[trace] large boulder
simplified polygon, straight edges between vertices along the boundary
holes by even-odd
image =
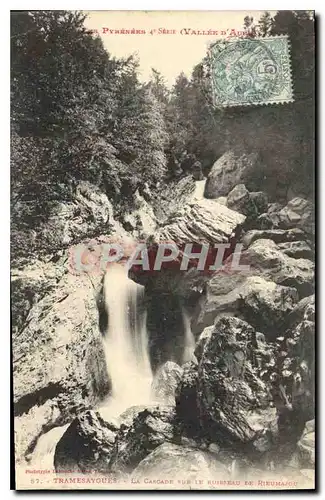
[[[244,154],[238,155],[232,151],[228,151],[214,163],[208,176],[205,188],[205,198],[216,198],[220,196],[227,196],[230,191],[237,185],[247,181],[254,176],[254,172],[257,169],[258,157],[257,153]]]
[[[152,385],[152,393],[154,400],[169,405],[175,405],[175,392],[182,375],[182,370],[180,366],[176,363],[168,361],[158,369],[155,375]]]
[[[243,238],[244,251],[240,254],[240,264],[248,266],[248,270],[241,270],[239,274],[239,279],[248,275],[259,275],[268,280],[272,280],[278,284],[295,287],[299,293],[301,298],[312,293],[314,289],[314,264],[311,260],[304,258],[294,258],[289,256],[283,252],[283,247],[278,246],[273,239],[263,239],[265,238],[256,239],[251,235],[253,237],[245,239],[248,234]],[[231,263],[234,257],[231,255],[225,263],[225,269],[231,269]],[[264,236],[267,236],[263,230]]]
[[[239,184],[232,189],[227,198],[227,207],[240,213],[244,214],[247,218],[247,223],[252,223],[261,213],[261,209],[265,203],[264,194],[263,192],[250,193],[247,189],[244,184]]]
[[[298,293],[294,288],[282,286],[258,276],[227,276],[217,275],[207,284],[206,293],[202,298],[197,308],[197,312],[192,321],[192,329],[195,333],[199,333],[206,327],[212,325],[216,317],[222,314],[235,315],[247,321],[267,335],[269,339],[274,339],[285,323],[287,315],[293,308],[298,299]]]
[[[90,471],[103,474],[107,474],[109,467],[109,461],[118,428],[112,423],[104,421],[98,413],[93,411],[88,411],[76,418],[70,425],[56,446],[54,458],[54,465],[57,472],[71,471],[76,472],[86,473]]]
[[[165,488],[169,489],[171,484],[177,489],[189,489],[197,480],[204,481],[220,479],[224,480],[231,477],[225,465],[220,462],[210,453],[193,448],[169,443],[164,443],[158,447],[149,455],[141,461],[132,474],[132,481],[141,481],[146,477],[146,484],[161,489]]]
[[[244,184],[238,184],[231,190],[227,197],[227,207],[233,210],[237,211],[241,213],[246,214],[249,202],[250,202],[249,192],[246,188]]]
[[[14,405],[16,440],[16,457],[22,457],[31,452],[39,436],[53,427],[66,423],[82,411],[95,405],[108,394],[110,386],[107,371],[102,339],[98,324],[98,312],[96,300],[97,290],[100,286],[100,276],[83,274],[76,275],[66,271],[60,278],[55,271],[49,272],[49,263],[43,273],[40,264],[33,274],[31,270],[21,271],[13,276],[13,287],[19,291],[25,280],[37,289],[32,290],[30,303],[24,310],[13,332],[13,377]],[[68,261],[63,266],[68,270]],[[37,280],[36,271],[41,276]]]
[[[187,204],[160,229],[155,235],[155,242],[174,242],[178,244],[189,243],[200,243],[205,242],[213,244],[222,243],[227,243],[231,235],[238,225],[242,224],[246,217],[212,200],[203,199],[199,201]]]
[[[259,239],[252,244],[242,256],[241,260],[250,266],[250,272],[256,274],[260,274],[266,279],[272,280],[278,284],[295,287],[299,293],[301,298],[312,293],[314,289],[314,263],[307,259],[290,257],[283,253],[272,240]]]
[[[112,472],[120,473],[132,471],[143,459],[157,447],[165,442],[170,442],[174,439],[175,411],[174,406],[163,406],[154,408],[146,409],[138,413],[130,426],[121,425],[120,429],[117,435],[111,457],[110,464],[110,468]]]
[[[214,326],[205,337],[200,349],[196,350],[198,365],[197,399],[200,412],[201,425],[211,441],[226,445],[232,444],[234,446],[250,444],[256,453],[268,451],[272,447],[273,434],[277,432],[276,419],[276,409],[270,408],[271,396],[268,384],[262,380],[261,375],[266,366],[272,360],[272,349],[267,347],[260,334],[248,323],[234,317],[221,316],[216,321]]]
[[[245,248],[249,247],[253,242],[259,239],[266,239],[271,240],[277,244],[288,242],[305,241],[305,235],[303,231],[299,229],[292,229],[288,230],[280,229],[254,229],[254,230],[247,231],[242,239],[242,243]]]

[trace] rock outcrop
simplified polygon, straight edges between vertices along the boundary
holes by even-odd
[[[14,410],[15,415],[16,447],[17,457],[22,457],[31,451],[39,435],[55,426],[64,424],[84,410],[90,408],[107,395],[110,388],[101,336],[98,325],[97,293],[100,283],[100,276],[83,274],[75,275],[67,271],[68,265],[67,261],[63,265],[64,272],[56,271],[55,264],[44,266],[43,275],[41,263],[34,269],[17,272],[13,279],[13,288],[18,292],[27,286],[31,288],[30,296],[31,300],[24,309],[21,317],[16,319],[13,335]]]
[[[102,474],[107,474],[109,470],[109,462],[115,439],[118,428],[112,423],[104,421],[97,412],[92,411],[88,411],[83,414],[79,415],[70,425],[57,444],[54,457],[54,465],[57,472],[77,472],[85,473],[92,471]]]
[[[160,225],[163,224],[172,214],[177,212],[193,198],[196,188],[196,183],[193,176],[184,176],[181,180],[168,183],[160,187],[155,197],[152,201],[154,210]]]
[[[119,432],[117,434],[110,462],[110,467],[111,471],[117,473],[130,472],[151,452],[160,445],[166,442],[172,442],[174,437],[175,411],[173,406],[161,406],[154,409],[147,409],[140,412],[135,418],[129,427],[121,425]]]
[[[200,243],[205,242],[213,244],[222,243],[227,243],[231,235],[238,225],[242,224],[246,220],[244,216],[220,204],[213,200],[202,199],[202,200],[185,205],[183,209],[170,218],[167,222],[155,235],[155,242],[175,242],[176,244],[191,243]]]
[[[152,385],[152,392],[154,400],[167,405],[175,405],[175,392],[181,378],[182,374],[182,370],[178,364],[170,361],[168,361],[159,368],[155,375]]]
[[[252,443],[257,451],[261,448],[266,449],[272,445],[272,432],[277,431],[271,428],[276,424],[276,412],[270,408],[271,397],[267,383],[262,380],[261,374],[265,368],[272,360],[272,352],[251,325],[237,318],[221,316],[215,323],[214,328],[209,331],[209,335],[204,339],[203,346],[196,350],[198,365],[197,399],[201,417],[201,424],[204,433],[207,433],[211,441],[227,445],[231,442],[244,444]]]

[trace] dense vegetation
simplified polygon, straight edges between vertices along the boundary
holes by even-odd
[[[295,102],[287,105],[223,109],[213,109],[209,84],[209,66],[206,58],[194,68],[190,79],[180,73],[173,88],[168,90],[161,75],[153,69],[150,82],[143,84],[138,79],[138,60],[134,57],[115,59],[104,49],[101,39],[85,28],[83,13],[68,11],[22,11],[11,13],[11,107],[12,233],[15,244],[19,246],[19,235],[27,228],[37,229],[40,222],[46,219],[57,202],[72,199],[77,181],[88,180],[100,187],[117,206],[132,204],[134,192],[146,185],[153,190],[175,178],[201,169],[206,174],[216,158],[228,149],[259,151],[262,160],[256,183],[272,194],[292,188],[307,195],[312,195],[314,135],[314,19],[307,11],[280,11],[273,19],[267,12],[256,26],[250,17],[243,20],[247,36],[264,36],[268,34],[288,34],[291,42]]]

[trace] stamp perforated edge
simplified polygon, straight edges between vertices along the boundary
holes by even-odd
[[[210,86],[212,90],[212,97],[213,107],[216,109],[220,109],[240,107],[259,106],[270,106],[290,104],[295,102],[294,95],[294,90],[292,74],[291,57],[291,41],[289,36],[285,34],[281,35],[275,35],[263,37],[255,37],[251,40],[261,40],[282,39],[286,39],[288,48],[289,62],[289,82],[291,98],[282,100],[278,99],[261,101],[253,102],[252,101],[248,102],[232,103],[227,104],[227,103],[221,105],[220,103],[216,104],[215,89],[212,80],[213,63],[212,56],[212,47],[217,43],[223,41],[223,42],[238,41],[249,39],[249,37],[242,37],[220,38],[216,40],[211,43],[208,49],[208,56],[210,68]]]

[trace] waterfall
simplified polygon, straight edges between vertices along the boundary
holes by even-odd
[[[52,470],[54,465],[54,459],[55,449],[57,444],[69,426],[67,423],[66,425],[54,428],[39,437],[36,446],[32,454],[31,462],[30,464],[32,467]]]
[[[192,196],[193,202],[194,200],[199,201],[203,199],[204,199],[204,193],[206,181],[206,179],[198,181],[195,182],[195,189]]]
[[[129,279],[127,267],[120,264],[112,264],[108,269],[104,278],[104,295],[109,318],[108,330],[104,339],[104,345],[107,367],[112,386],[111,394],[107,400],[96,409],[104,419],[112,420],[117,419],[128,407],[145,405],[160,404],[154,401],[151,388],[153,379],[148,351],[148,342],[146,326],[146,312],[143,306],[144,287]],[[35,467],[53,467],[54,454],[56,445],[69,425],[67,425],[53,429],[40,437],[34,450],[31,463]],[[182,314],[184,331],[182,363],[191,361],[196,343],[190,327],[190,319],[188,313],[183,309]]]
[[[145,288],[137,284],[128,278],[128,271],[126,266],[119,264],[109,266],[104,279],[104,288],[105,300],[109,318],[109,327],[104,341],[107,369],[111,380],[112,388],[111,396],[100,410],[103,417],[116,417],[129,407],[136,405],[150,404],[151,400],[151,390],[152,376],[148,352],[146,325],[146,314],[141,305]]]
[[[182,362],[185,363],[192,360],[194,352],[195,346],[195,339],[191,329],[190,322],[190,318],[187,312],[183,309],[182,314],[183,318],[184,330],[184,346],[183,357]]]

